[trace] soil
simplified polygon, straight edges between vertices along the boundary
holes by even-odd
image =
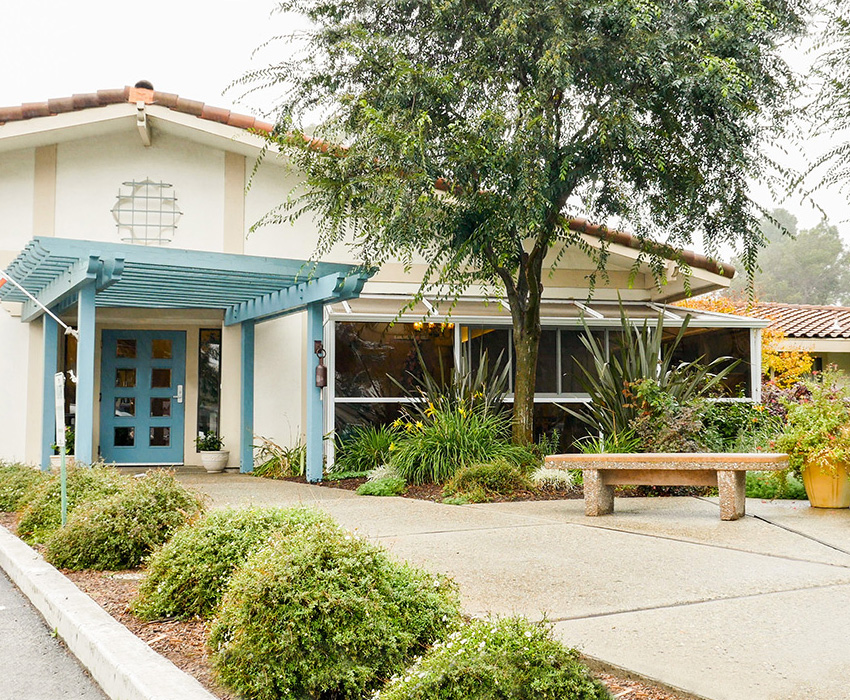
[[[184,621],[168,619],[147,622],[139,620],[129,610],[144,573],[144,568],[123,571],[76,571],[62,570],[63,574],[119,622],[180,669],[193,676],[209,691],[222,700],[237,700],[237,696],[230,693],[216,683],[206,646],[207,633],[206,624],[201,620]],[[624,675],[596,672],[597,676],[606,686],[615,700],[686,700],[690,697]],[[0,524],[14,533],[17,521],[16,513],[0,513]],[[358,481],[362,484],[363,478],[344,481]],[[441,495],[431,500],[441,500]]]

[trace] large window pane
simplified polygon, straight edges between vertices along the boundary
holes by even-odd
[[[473,373],[477,373],[482,359],[486,354],[488,369],[488,377],[495,377],[512,357],[510,345],[511,341],[511,333],[509,329],[503,328],[491,328],[476,326],[466,326],[461,329],[461,339],[463,346],[463,353],[469,363]],[[511,383],[509,390],[513,388]]]
[[[540,338],[535,388],[535,393],[557,393],[558,389],[557,383],[558,377],[557,354],[557,330],[543,330]]]
[[[335,406],[335,429],[336,435],[344,439],[353,427],[373,425],[388,425],[401,416],[403,404],[397,402],[387,403],[349,403],[337,402]]]
[[[716,358],[725,357],[742,360],[724,380],[723,385],[726,395],[752,397],[751,376],[750,329],[707,329],[689,328],[679,344],[674,355],[674,365],[679,362],[688,362],[702,358],[701,363],[706,364]]]
[[[536,403],[534,409],[534,437],[536,441],[543,435],[550,436],[557,431],[559,438],[559,453],[578,452],[573,443],[578,439],[584,437],[589,434],[589,427],[584,423],[553,403]],[[582,404],[570,403],[569,407],[579,412]]]
[[[561,390],[563,394],[580,393],[586,392],[581,382],[583,375],[581,367],[588,369],[591,373],[595,372],[590,352],[585,348],[581,338],[585,335],[584,330],[561,330]],[[604,350],[604,331],[593,331],[592,335]]]
[[[453,363],[453,328],[450,324],[402,323],[336,322],[336,357],[335,366],[336,396],[341,397],[403,397],[417,392],[423,373],[422,362],[430,374],[439,382],[449,378]]]
[[[219,434],[220,424],[221,366],[221,329],[201,329],[200,335],[198,394],[198,431],[205,433],[211,433]]]

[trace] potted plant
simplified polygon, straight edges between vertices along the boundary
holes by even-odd
[[[200,454],[202,464],[208,473],[218,473],[224,471],[229,459],[229,451],[223,450],[224,444],[223,438],[217,434],[212,432],[200,433],[195,440],[196,447]]]
[[[75,447],[75,433],[72,426],[66,425],[65,430],[65,444],[66,466],[72,466],[75,461],[74,451]],[[50,460],[52,468],[58,468],[61,464],[61,456],[58,445],[53,444],[52,448],[54,452]]]
[[[841,372],[832,369],[823,373],[816,379],[806,383],[811,395],[801,397],[797,402],[788,404],[788,411],[784,430],[775,443],[776,447],[790,454],[792,467],[801,471],[803,480],[810,503],[814,507],[827,508],[845,508],[850,506],[850,412],[850,386]]]

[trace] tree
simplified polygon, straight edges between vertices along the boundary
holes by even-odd
[[[437,288],[449,300],[474,283],[506,298],[511,311],[516,367],[513,438],[530,439],[544,271],[558,264],[564,246],[582,246],[582,238],[568,226],[573,215],[631,228],[645,244],[634,271],[646,262],[662,285],[669,248],[650,243],[655,239],[678,249],[700,237],[711,255],[726,241],[741,244],[746,270],[754,270],[759,241],[758,212],[748,197],[748,180],[763,173],[767,161],[759,153],[760,141],[780,124],[786,96],[793,90],[793,78],[777,52],[778,42],[803,30],[797,0],[705,0],[656,4],[642,0],[441,0],[283,0],[280,9],[307,17],[314,28],[288,39],[301,42],[301,53],[243,79],[250,88],[275,86],[282,95],[273,141],[305,172],[306,183],[263,222],[287,220],[309,212],[318,219],[318,256],[343,239],[353,243],[366,265],[422,254],[429,263],[422,289]],[[603,275],[607,255],[583,247]],[[318,116],[321,124],[308,136],[304,125]]]
[[[834,185],[845,187],[850,184],[850,0],[827,0],[820,5],[823,12],[823,29],[818,46],[821,52],[814,66],[814,76],[819,82],[819,91],[810,109],[815,121],[816,133],[832,134],[838,143],[830,148],[825,155],[816,161],[815,167],[825,166],[819,185],[815,188]]]
[[[773,221],[766,218],[761,222],[767,247],[759,256],[759,269],[754,276],[752,288],[756,298],[762,301],[820,305],[840,304],[850,299],[850,251],[845,247],[837,228],[824,220],[811,229],[798,230],[796,218],[784,209],[777,209],[772,212]],[[730,288],[730,295],[741,298],[747,295],[746,283],[735,279]]]

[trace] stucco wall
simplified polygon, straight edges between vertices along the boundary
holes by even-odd
[[[223,240],[224,153],[163,133],[153,132],[153,145],[148,148],[143,146],[137,134],[125,132],[60,144],[57,152],[56,195],[56,236],[61,237],[120,242],[124,232],[119,236],[111,211],[123,182],[148,179],[171,184],[182,214],[170,247],[203,250],[222,250]]]
[[[26,456],[27,410],[29,402],[35,402],[40,412],[41,402],[40,396],[28,397],[27,382],[29,368],[29,327],[10,315],[5,309],[0,308],[0,388],[3,398],[0,402],[0,458],[12,460],[24,460]]]
[[[34,168],[35,154],[33,149],[0,154],[0,251],[19,251],[32,236],[33,214]],[[0,263],[5,265],[8,261],[4,258]]]

